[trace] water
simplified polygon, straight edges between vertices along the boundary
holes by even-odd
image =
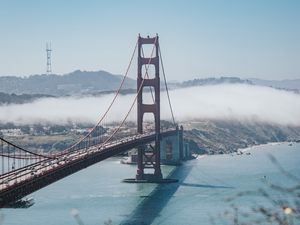
[[[30,195],[35,199],[35,204],[27,209],[1,209],[1,217],[4,225],[38,225],[42,224],[53,225],[77,225],[76,218],[70,214],[72,209],[78,209],[80,219],[86,225],[98,225],[107,223],[111,220],[113,224],[181,224],[211,224],[211,217],[215,217],[219,214],[230,208],[230,204],[224,200],[244,191],[255,190],[266,187],[264,180],[268,183],[272,183],[284,185],[292,185],[294,181],[285,176],[269,159],[269,154],[273,155],[287,171],[300,176],[300,144],[293,144],[293,146],[284,143],[277,145],[266,145],[250,149],[251,155],[227,155],[205,156],[188,162],[177,168],[170,166],[163,166],[164,175],[170,174],[179,179],[179,183],[159,185],[153,184],[129,184],[120,182],[125,178],[132,178],[136,172],[136,166],[119,164],[119,159],[114,158],[99,163],[53,184]],[[247,208],[253,204],[268,204],[268,201],[262,198],[249,196],[234,201],[238,206]]]

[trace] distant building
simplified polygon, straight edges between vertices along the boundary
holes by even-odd
[[[1,132],[3,136],[19,136],[23,135],[23,132],[20,130],[22,129],[16,128],[12,129],[1,129],[0,132]]]

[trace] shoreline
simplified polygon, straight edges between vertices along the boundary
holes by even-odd
[[[256,148],[267,146],[272,146],[286,144],[299,144],[299,142],[295,141],[282,141],[278,142],[270,142],[262,144],[260,144],[249,146],[245,148],[238,148],[236,151],[232,152],[225,153],[221,154],[220,153],[212,154],[198,154],[196,158],[198,160],[203,158],[207,156],[220,155],[228,155],[241,153],[243,154],[248,152]]]
[[[291,143],[290,141],[285,141],[281,142],[270,142],[263,144],[259,144],[250,146],[245,148],[241,148],[237,149],[236,153],[237,152],[239,152],[240,151],[244,153],[245,152],[252,150],[253,148],[267,146],[273,146],[282,144],[287,143]],[[296,143],[297,142],[292,142],[292,143]]]

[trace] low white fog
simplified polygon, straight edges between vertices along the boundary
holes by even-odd
[[[242,120],[272,123],[284,125],[300,125],[300,95],[281,90],[277,90],[272,88],[240,84],[221,84],[223,85],[203,86],[172,90],[170,94],[176,120],[181,121],[195,119],[201,119]],[[15,104],[11,105],[5,105],[0,107],[0,123],[12,122],[19,124],[45,123],[64,124],[71,122],[84,122],[95,123],[105,111],[114,95],[110,94],[105,96],[76,98],[72,97],[62,98],[47,98],[38,100],[34,102],[20,105]],[[118,121],[122,120],[129,108],[135,96],[136,95],[132,94],[118,97],[105,122]],[[162,119],[170,120],[171,116],[167,101],[166,92],[161,92],[161,114]],[[135,121],[136,115],[136,108],[134,107],[128,119]],[[150,94],[146,94],[145,98],[150,98]],[[149,99],[145,102],[152,102]]]

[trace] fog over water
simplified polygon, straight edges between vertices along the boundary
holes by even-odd
[[[291,92],[265,87],[242,84],[223,84],[221,85],[203,86],[172,90],[170,94],[175,116],[178,121],[197,119],[241,120],[272,123],[283,125],[300,125],[300,95]],[[84,122],[95,123],[105,111],[113,97],[113,94],[96,97],[74,97],[50,98],[40,99],[31,103],[21,104],[16,104],[0,106],[0,123],[13,122],[19,124],[48,123],[59,124],[65,124],[71,122]],[[135,94],[119,96],[105,122],[120,121],[124,117],[134,99]],[[171,116],[167,101],[166,92],[161,92],[161,118],[170,120]],[[129,117],[130,120],[136,121],[136,107],[134,107]],[[145,102],[148,103],[152,101],[149,93],[145,95]]]

